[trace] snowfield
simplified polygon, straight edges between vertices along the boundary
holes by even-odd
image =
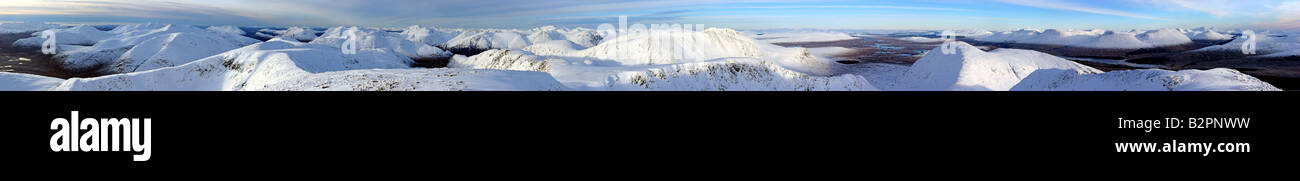
[[[35,75],[15,73],[5,72],[0,72],[0,91],[35,91],[50,90],[56,87],[65,80],[63,79]]]
[[[1026,78],[1012,89],[1016,91],[1280,91],[1282,90],[1258,79],[1231,69],[1221,69],[1207,70],[1193,70],[1173,71],[1153,69],[1120,71],[1086,75],[1067,73],[1062,73],[1056,70],[1041,71]]]

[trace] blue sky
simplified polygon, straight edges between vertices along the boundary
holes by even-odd
[[[1300,0],[922,0],[900,1],[778,0],[665,0],[643,1],[617,0],[581,0],[561,1],[539,0],[2,0],[0,4],[0,21],[36,21],[92,24],[153,22],[204,25],[332,26],[349,25],[388,27],[402,27],[412,25],[428,25],[444,27],[525,28],[548,25],[593,27],[602,23],[616,24],[618,15],[626,15],[634,23],[681,23],[746,29],[790,28],[843,29],[980,29],[1057,28],[1081,29],[1094,28],[1117,29],[1137,29],[1210,26],[1226,28],[1300,29]]]

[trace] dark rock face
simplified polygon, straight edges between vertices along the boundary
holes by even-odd
[[[467,48],[447,48],[443,46],[439,45],[437,47],[446,51],[453,53],[453,54],[464,55],[468,57],[472,57],[473,56],[481,53],[490,49]]]
[[[441,57],[439,58],[429,58],[413,59],[415,63],[411,67],[430,68],[444,68],[448,66],[452,57]]]

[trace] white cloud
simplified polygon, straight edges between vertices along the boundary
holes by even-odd
[[[1276,20],[1272,22],[1265,23],[1265,27],[1284,29],[1300,30],[1300,1],[1290,1],[1281,3],[1273,8],[1272,10],[1279,13],[1276,14]]]

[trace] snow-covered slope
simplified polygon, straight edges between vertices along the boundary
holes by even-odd
[[[612,90],[646,90],[669,91],[863,91],[878,90],[864,78],[860,76],[849,74],[831,77],[814,76],[790,70],[758,59],[748,58],[726,58],[715,60],[700,62],[679,64],[642,71],[625,72],[609,76],[607,84]]]
[[[1207,27],[1199,27],[1201,28],[1187,29],[1176,29],[1182,32],[1193,40],[1202,41],[1220,41],[1229,40],[1233,39],[1233,35],[1223,34],[1213,28]]]
[[[1051,55],[1034,51],[1013,49],[1000,49],[989,52],[985,52],[964,42],[955,42],[956,51],[949,54],[942,53],[942,46],[932,50],[919,60],[913,64],[900,80],[901,84],[907,84],[900,87],[907,90],[923,90],[927,91],[948,90],[971,91],[1004,91],[1009,90],[1023,79],[1036,71],[1048,69],[1056,69],[1065,70],[1078,74],[1086,74],[1101,73],[1102,71]]]
[[[253,43],[252,39],[241,39],[245,41],[231,41],[228,37],[214,36],[202,33],[166,33],[143,41],[123,53],[110,68],[110,72],[120,73],[133,72],[174,66],[187,63],[191,61],[217,54]]]
[[[656,36],[652,33],[625,35],[606,40],[599,45],[567,55],[573,57],[582,57],[614,61],[625,65],[668,64],[703,61],[720,58],[737,57],[763,58],[763,53],[754,39],[745,36],[733,30],[727,29],[712,28],[701,31],[688,31],[681,33],[675,33],[668,36]]]
[[[509,50],[496,49],[486,51],[474,56],[466,58],[453,58],[448,67],[459,68],[485,69],[508,70],[530,71],[546,72],[550,70],[550,62],[529,52],[516,50]]]
[[[528,34],[527,37],[530,42],[539,42],[557,40],[567,40],[567,37],[565,35],[558,31],[558,28],[551,26],[542,27],[531,29],[532,33]]]
[[[481,30],[479,31],[466,31],[451,39],[443,46],[450,49],[476,49],[480,50],[495,49],[522,49],[532,44],[526,36],[514,31],[498,30]]]
[[[92,45],[99,41],[107,38],[111,36],[108,32],[102,31],[87,25],[80,25],[69,28],[59,29],[51,29],[55,34],[56,45],[80,45],[87,46]],[[46,39],[40,36],[42,32],[34,32],[32,37],[17,40],[13,44],[14,46],[27,47],[39,47]]]
[[[61,47],[55,59],[61,61],[65,68],[77,70],[83,70],[103,66],[111,72],[121,73],[133,71],[140,71],[165,66],[178,65],[229,50],[258,42],[257,40],[237,35],[222,33],[218,33],[186,25],[139,24],[122,26],[108,32],[110,36],[99,41],[88,47],[68,48]]]
[[[541,55],[568,55],[586,48],[581,45],[579,45],[571,41],[565,40],[551,40],[547,41],[537,42],[523,49],[523,50],[535,53]]]
[[[585,48],[594,46],[600,43],[604,39],[599,33],[592,29],[584,28],[575,28],[573,29],[562,29],[558,30],[561,34],[565,36],[565,39],[572,42]],[[534,43],[540,43],[535,41]]]
[[[1098,74],[1086,74],[1063,73],[1058,70],[1044,70],[1027,77],[1019,84],[1011,89],[1017,91],[1278,91],[1281,90],[1261,80],[1231,69],[1219,69],[1207,70],[1193,70],[1173,71],[1153,69],[1117,71]]]
[[[1044,30],[1024,29],[1022,30],[995,33],[987,36],[978,37],[974,38],[979,41],[994,42],[1051,45],[1055,45],[1088,48],[1121,49],[1135,49],[1179,45],[1192,43],[1191,39],[1182,32],[1175,29],[1160,29],[1139,33],[1100,30],[1060,30],[1054,29]]]
[[[310,42],[312,43],[331,46],[336,48],[341,47],[346,43],[348,36],[344,36],[350,32],[355,32],[353,36],[356,41],[357,49],[379,49],[399,54],[413,59],[432,58],[444,58],[452,56],[452,54],[439,48],[423,43],[414,42],[407,39],[408,36],[376,29],[353,27],[334,27],[329,29],[320,37]]]
[[[1191,43],[1191,39],[1181,32],[1174,29],[1160,29],[1158,30],[1152,30],[1138,35],[1139,40],[1154,46],[1164,46],[1177,45]]]
[[[50,90],[59,85],[64,79],[27,74],[4,72],[0,72],[0,91],[41,91]]]
[[[289,27],[288,29],[282,30],[273,31],[273,33],[276,37],[304,42],[311,41],[319,37],[316,34],[321,32],[313,29],[301,27]]]
[[[442,45],[456,36],[456,32],[443,30],[435,27],[422,27],[417,25],[413,25],[403,30],[400,34],[402,36],[409,41],[426,44],[432,46]]]
[[[1207,40],[1216,41],[1229,40],[1233,39],[1233,36],[1229,35],[1220,34],[1220,33],[1212,31],[1206,31],[1208,32],[1203,32],[1197,33],[1193,36],[1192,37],[1193,40]]]
[[[6,23],[0,23],[0,33],[25,33],[34,32],[57,28],[62,26],[54,24],[36,23],[8,22]]]

